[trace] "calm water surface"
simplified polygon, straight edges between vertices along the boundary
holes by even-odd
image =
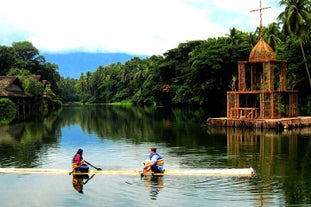
[[[155,108],[128,108],[112,106],[99,106],[95,107],[77,107],[65,108],[61,111],[47,118],[24,122],[0,127],[0,167],[39,168],[46,168],[71,169],[71,158],[79,147],[84,148],[84,158],[92,164],[105,170],[136,170],[141,168],[148,155],[148,148],[157,147],[159,152],[164,155],[166,169],[176,169],[243,168],[252,166],[258,173],[253,177],[213,177],[191,176],[168,176],[149,178],[140,178],[140,176],[118,175],[96,175],[85,180],[80,193],[78,188],[74,188],[75,178],[66,174],[56,175],[14,175],[0,174],[0,206],[134,206],[274,206],[303,206],[311,203],[311,128],[280,132],[274,131],[219,129],[208,128],[205,123],[207,117],[202,110]]]

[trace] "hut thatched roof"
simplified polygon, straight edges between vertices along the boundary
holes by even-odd
[[[0,97],[8,97],[6,98],[14,97],[31,97],[32,95],[28,93],[25,92],[19,79],[17,76],[0,76]]]

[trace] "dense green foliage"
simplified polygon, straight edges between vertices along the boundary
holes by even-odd
[[[4,124],[8,124],[9,123],[15,118],[16,112],[15,106],[13,102],[9,99],[5,98],[1,98],[0,101],[0,125]]]
[[[35,98],[40,99],[42,98],[44,90],[44,88],[41,82],[38,81],[31,77],[26,79],[25,79],[21,77],[23,87],[25,91],[35,96]]]
[[[24,91],[33,95],[33,108],[37,109],[34,111],[41,111],[41,109],[44,109],[44,113],[48,113],[55,109],[59,108],[62,105],[57,95],[59,91],[57,83],[59,82],[60,76],[57,71],[58,65],[46,62],[44,57],[39,55],[39,51],[29,42],[25,41],[23,42],[14,42],[11,47],[4,46],[0,46],[0,68],[1,66],[0,74],[1,76],[10,75],[14,75],[18,76],[22,83]],[[42,82],[35,79],[30,75],[40,75],[42,80],[44,80],[46,84],[43,84]]]
[[[287,34],[289,34],[298,38],[301,50],[305,65],[310,87],[311,87],[311,78],[309,69],[308,62],[303,45],[304,39],[310,37],[311,10],[311,4],[310,0],[281,0],[279,5],[285,6],[285,11],[280,14],[278,18],[282,21],[283,25],[283,31]]]
[[[19,76],[28,75],[41,75],[42,80],[47,80],[51,85],[52,90],[56,93],[59,93],[59,89],[57,87],[57,83],[61,77],[57,71],[58,65],[47,62],[44,57],[40,55],[38,50],[29,42],[25,41],[23,42],[14,42],[11,47],[5,46],[0,46],[0,76],[11,75],[21,75]]]
[[[178,44],[177,48],[170,49],[162,55],[154,55],[144,59],[134,58],[124,64],[116,63],[106,66],[100,66],[93,72],[82,73],[79,79],[62,78],[56,70],[58,65],[46,62],[44,57],[39,55],[39,51],[28,42],[13,43],[12,47],[0,46],[0,75],[14,74],[22,76],[32,74],[40,75],[51,84],[52,94],[56,97],[60,97],[61,101],[65,103],[75,102],[88,103],[99,103],[128,102],[138,105],[173,106],[203,106],[218,115],[226,115],[226,91],[232,90],[232,82],[237,78],[237,62],[248,60],[250,52],[259,39],[259,28],[254,32],[244,32],[232,27],[224,37],[210,38],[206,40],[194,40]],[[309,64],[311,60],[311,11],[310,0],[281,0],[279,4],[285,6],[285,10],[278,16],[280,23],[273,23],[263,28],[263,36],[265,40],[275,51],[278,59],[288,61],[287,80],[288,89],[299,90],[299,98],[300,114],[310,114],[311,96],[310,92],[311,82],[309,68]],[[40,96],[41,92],[37,86],[28,84],[27,90]],[[60,104],[57,98],[55,103]]]
[[[61,93],[62,100],[67,102],[76,101],[80,101],[84,103],[105,103],[118,102],[126,100],[138,105],[162,105],[185,106],[204,106],[219,115],[225,115],[226,107],[226,91],[231,90],[231,84],[233,80],[237,75],[237,62],[247,60],[251,50],[259,39],[258,28],[255,33],[248,33],[232,28],[226,36],[204,40],[196,40],[180,43],[178,47],[169,50],[161,56],[153,56],[144,59],[134,58],[124,64],[117,63],[106,66],[99,66],[96,71],[82,74],[78,80],[70,79],[61,79],[60,84],[63,89]],[[287,60],[289,64],[287,76],[288,88],[300,91],[299,95],[300,113],[303,114],[309,113],[308,105],[310,100],[310,87],[308,83],[308,78],[304,65],[304,60],[297,37],[283,33],[278,23],[272,23],[263,30],[264,39],[274,48],[278,59]],[[311,54],[311,46],[310,41],[305,41],[304,46],[306,54]],[[307,59],[311,59],[311,55],[307,55]],[[310,28],[307,33],[310,35]]]

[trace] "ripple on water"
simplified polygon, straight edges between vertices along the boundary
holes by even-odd
[[[249,191],[249,183],[251,178],[231,177],[193,177],[189,176],[185,177],[176,177],[169,179],[165,178],[165,189],[171,189],[172,191],[178,189],[178,191],[182,196],[194,198],[192,202],[198,202],[198,204],[203,200],[207,201],[208,200],[215,202],[238,201],[245,200],[249,200],[253,199],[253,195]]]
[[[113,206],[125,206],[130,203],[132,206],[136,206],[132,204],[137,204],[137,206],[140,206],[148,200],[150,200],[150,197],[148,189],[149,187],[139,176],[107,175],[103,176],[99,175],[93,178],[97,181],[90,183],[84,189],[85,193],[94,206],[100,206],[101,203],[104,206],[109,206],[109,204],[113,203]]]

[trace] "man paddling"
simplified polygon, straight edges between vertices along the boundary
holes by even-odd
[[[147,174],[150,170],[153,173],[164,173],[164,160],[161,154],[157,153],[156,150],[158,149],[154,148],[150,148],[150,152],[149,157],[150,161],[144,163],[143,172],[143,174]]]
[[[83,152],[83,149],[78,149],[76,153],[73,157],[72,162],[72,167],[74,171],[76,171],[80,172],[85,173],[89,172],[89,167],[85,162],[82,156]]]

